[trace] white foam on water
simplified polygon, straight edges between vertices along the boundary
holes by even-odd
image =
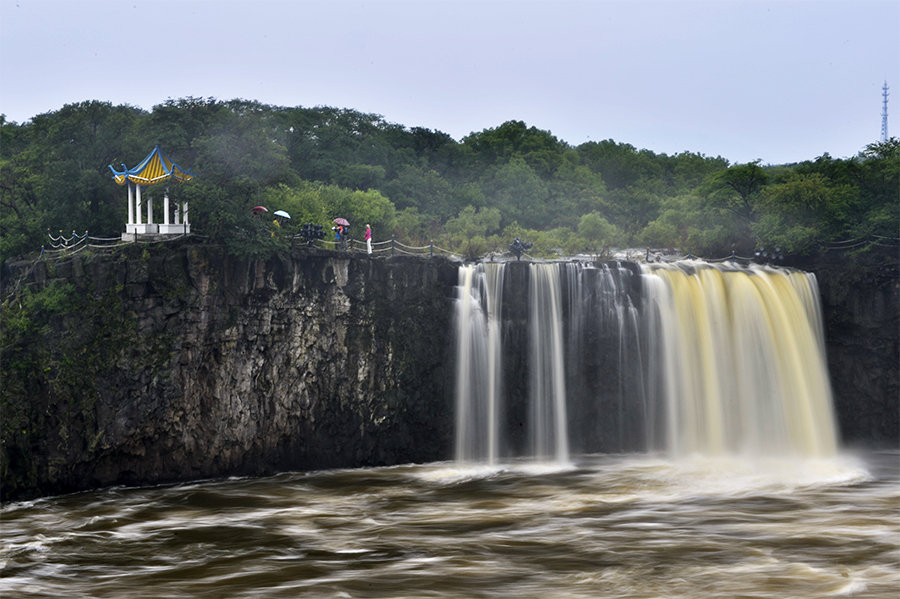
[[[677,459],[637,458],[612,466],[636,485],[628,493],[636,498],[662,501],[704,496],[717,497],[733,497],[764,494],[771,495],[789,494],[805,489],[850,485],[870,480],[872,476],[863,464],[853,456],[841,455],[830,458],[770,458],[739,456],[722,456],[712,457],[699,455]],[[608,472],[597,473],[602,476],[608,476]]]
[[[445,484],[454,484],[474,480],[492,478],[507,470],[505,466],[494,464],[478,464],[454,463],[452,464],[440,464],[433,467],[426,467],[416,471],[415,476],[423,481]]]
[[[574,470],[577,467],[571,462],[567,461],[561,462],[552,461],[542,462],[519,463],[510,466],[509,470],[533,476],[539,476],[566,472]]]

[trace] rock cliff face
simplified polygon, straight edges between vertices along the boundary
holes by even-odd
[[[64,313],[28,341],[29,349],[44,348],[20,391],[29,397],[25,406],[12,397],[3,398],[17,425],[4,428],[3,498],[62,492],[113,484],[141,484],[225,475],[258,475],[282,470],[392,464],[443,459],[451,454],[452,434],[451,305],[458,267],[446,260],[400,257],[381,259],[299,250],[286,258],[255,262],[232,259],[216,249],[188,246],[155,255],[124,255],[116,259],[79,259],[53,264],[39,263],[30,276],[41,286],[53,278],[74,283],[74,294],[89,300],[77,305],[78,314]]]
[[[186,244],[157,250],[130,248],[115,256],[95,256],[3,268],[4,299],[14,285],[33,290],[14,296],[19,306],[33,303],[30,319],[4,305],[2,411],[0,422],[0,491],[4,500],[123,484],[146,484],[230,475],[262,475],[279,471],[397,464],[451,459],[453,453],[454,399],[453,303],[459,267],[448,260],[407,257],[380,258],[304,249],[267,261],[237,260],[215,247]],[[849,445],[897,446],[899,432],[900,285],[896,265],[858,270],[848,261],[834,260],[796,265],[817,274],[822,292],[829,364],[842,436]],[[528,378],[519,371],[507,382],[511,389]],[[515,287],[517,271],[512,269],[509,284]],[[620,451],[635,449],[619,440]]]
[[[828,363],[841,435],[845,444],[852,446],[897,447],[900,436],[900,273],[896,248],[878,252],[873,251],[861,256],[849,256],[845,254],[827,255],[796,265],[816,274],[821,293]]]

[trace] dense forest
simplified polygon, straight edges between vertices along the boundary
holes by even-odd
[[[671,157],[610,140],[570,146],[547,131],[512,120],[457,140],[442,132],[390,123],[378,115],[331,107],[278,107],[251,101],[184,98],[157,105],[150,111],[98,101],[75,103],[20,124],[0,119],[0,258],[4,260],[41,249],[49,231],[90,231],[91,235],[119,236],[126,220],[126,191],[115,183],[107,166],[136,165],[157,143],[176,162],[196,175],[192,181],[172,187],[171,196],[190,201],[192,231],[227,247],[236,255],[266,257],[288,246],[301,223],[329,225],[336,215],[349,219],[358,238],[364,223],[371,223],[376,241],[394,237],[410,245],[434,244],[471,258],[505,250],[516,236],[533,244],[532,255],[599,253],[615,247],[675,248],[703,257],[750,255],[766,247],[801,256],[843,243],[859,252],[874,244],[896,245],[900,230],[900,139],[870,144],[849,160],[822,156],[791,165],[739,164],[686,151]],[[268,221],[251,217],[251,208],[259,204],[291,213],[289,225],[273,232]]]

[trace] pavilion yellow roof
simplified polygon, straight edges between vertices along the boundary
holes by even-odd
[[[143,161],[133,168],[129,170],[123,163],[121,171],[117,171],[110,164],[109,169],[113,172],[113,178],[119,185],[123,185],[128,181],[144,186],[152,185],[174,179],[178,181],[189,181],[194,177],[190,170],[184,169],[170,159],[157,145]]]

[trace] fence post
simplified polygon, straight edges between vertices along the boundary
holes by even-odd
[[[392,234],[391,241],[391,254],[393,257],[394,253],[395,243],[395,239],[393,235]]]
[[[433,240],[430,244],[430,257],[433,258],[434,252],[434,247]]]

